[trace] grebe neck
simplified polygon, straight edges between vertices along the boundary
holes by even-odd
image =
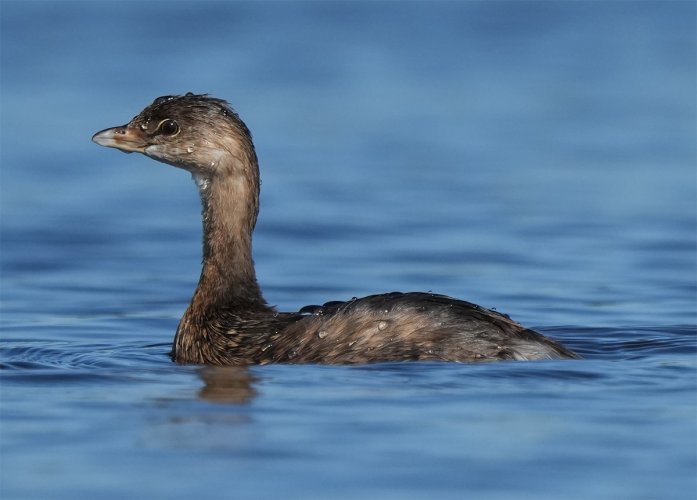
[[[256,278],[252,254],[252,235],[258,214],[259,194],[258,167],[255,161],[235,165],[228,169],[221,166],[220,171],[228,174],[205,177],[198,175],[194,176],[201,197],[203,226],[203,264],[199,284],[192,300],[192,309],[200,311],[213,309],[238,307],[248,309],[266,306]]]

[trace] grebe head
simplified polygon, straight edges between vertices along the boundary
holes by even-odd
[[[190,171],[199,184],[221,175],[250,175],[245,169],[251,164],[257,164],[249,130],[224,100],[202,95],[189,94],[159,97],[126,125],[105,129],[95,134],[92,139],[97,144],[118,149],[125,152],[139,152],[159,161]]]

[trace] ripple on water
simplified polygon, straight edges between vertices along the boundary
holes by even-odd
[[[92,344],[59,342],[26,345],[6,345],[0,348],[0,360],[4,370],[31,370],[52,369],[75,370],[96,370],[128,366],[169,363],[168,353],[171,348],[170,344],[156,344],[144,345],[140,343],[108,344],[104,343]]]

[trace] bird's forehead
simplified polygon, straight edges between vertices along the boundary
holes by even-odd
[[[208,99],[202,99],[196,100],[192,99],[187,96],[166,96],[157,99],[154,103],[147,107],[141,114],[151,118],[160,117],[164,118],[178,116],[189,116],[194,117],[220,113],[222,108],[218,102]]]
[[[144,130],[148,128],[152,123],[159,124],[162,120],[179,118],[183,113],[187,112],[187,108],[177,107],[173,101],[176,98],[172,96],[167,96],[156,99],[151,105],[147,107],[131,121]]]
[[[212,122],[221,114],[229,119],[236,116],[227,103],[223,100],[211,98],[206,95],[185,94],[187,95],[171,95],[158,97],[147,107],[131,121],[131,125],[147,130],[159,125],[162,121],[168,119],[176,120]]]
[[[180,114],[184,108],[174,105],[173,97],[168,100],[159,100],[165,98],[159,98],[154,103],[144,109],[139,116],[144,119],[166,118],[176,114]]]

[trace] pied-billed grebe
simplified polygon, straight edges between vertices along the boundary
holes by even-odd
[[[525,328],[504,315],[464,301],[429,293],[390,293],[302,308],[298,313],[280,313],[266,303],[257,282],[252,257],[252,233],[257,219],[260,183],[257,158],[249,129],[224,100],[188,93],[182,96],[161,96],[126,125],[100,131],[92,138],[97,144],[129,152],[140,152],[156,160],[190,171],[199,189],[203,210],[203,266],[197,289],[177,329],[172,354],[175,362],[226,365],[281,362],[298,363],[359,363],[408,360],[478,361],[577,358],[576,354],[536,332]]]

